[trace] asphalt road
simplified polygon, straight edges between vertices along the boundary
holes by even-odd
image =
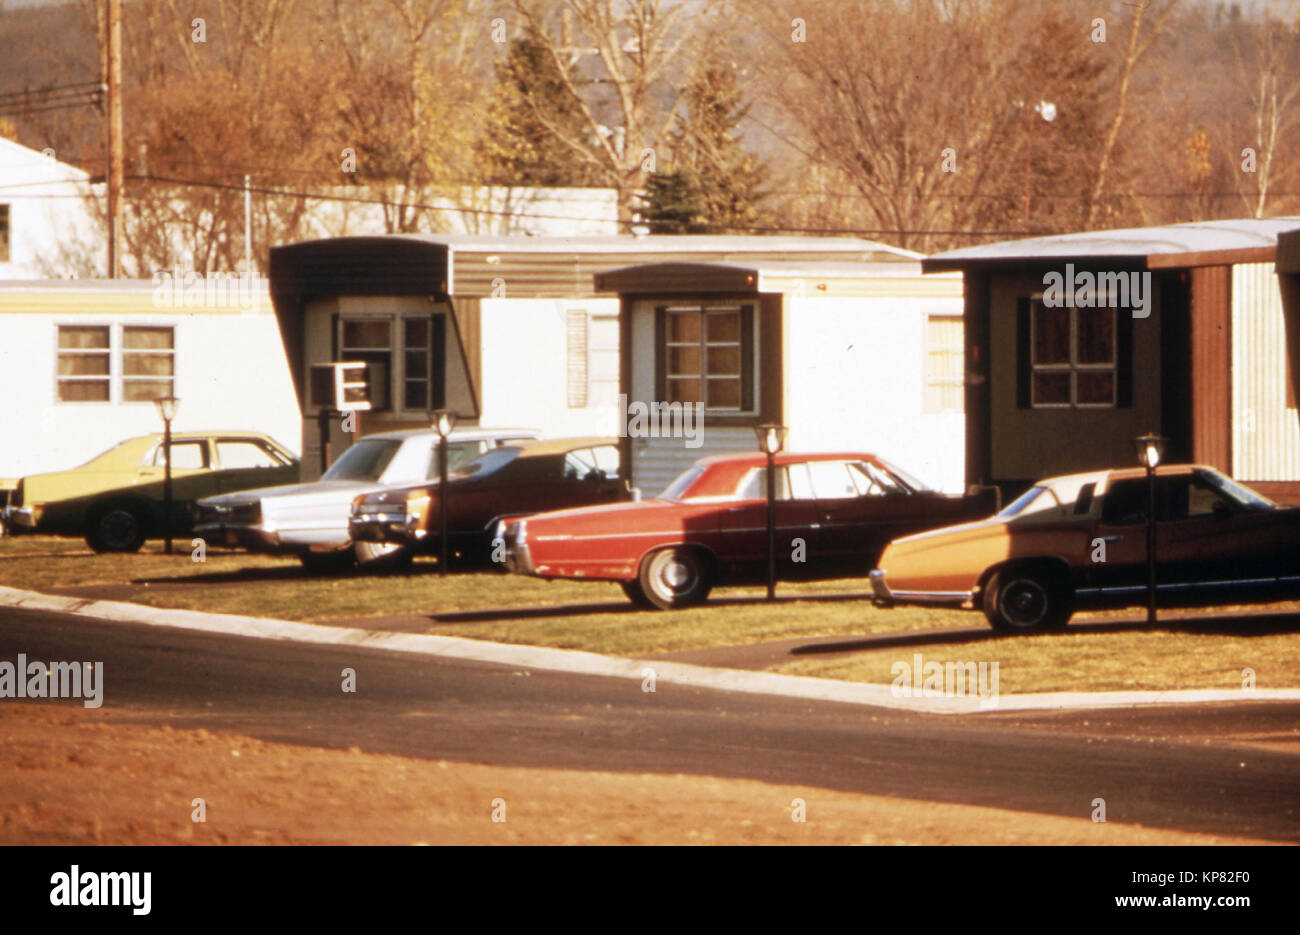
[[[1096,797],[1105,797],[1110,822],[1300,842],[1300,744],[1294,738],[1300,704],[1254,703],[1032,714],[1007,712],[953,717],[681,687],[659,679],[656,693],[644,693],[638,681],[547,672],[346,647],[307,645],[98,621],[83,617],[0,607],[0,659],[85,660],[104,662],[104,705],[139,723],[238,731],[268,741],[500,765],[720,776],[1086,818]],[[342,668],[356,669],[357,694],[340,691]]]

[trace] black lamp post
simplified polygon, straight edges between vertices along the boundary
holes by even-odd
[[[171,536],[173,517],[172,467],[171,456],[171,424],[176,415],[181,400],[170,394],[165,397],[156,398],[154,402],[164,423],[164,438],[163,442],[164,460],[164,506],[163,529],[165,540],[165,553],[172,554],[172,541]]]
[[[766,490],[767,494],[766,521],[768,553],[767,558],[767,600],[775,600],[775,518],[774,514],[775,492],[775,457],[783,448],[787,431],[786,427],[771,423],[765,423],[754,426],[760,448],[766,455],[767,460],[766,473]]]
[[[449,499],[448,482],[448,437],[454,427],[456,419],[455,412],[441,409],[434,412],[434,425],[439,436],[438,453],[439,483],[439,575],[446,575],[449,559],[448,536],[448,503]]]
[[[1140,463],[1145,465],[1148,491],[1146,517],[1147,613],[1147,624],[1155,624],[1157,619],[1156,546],[1156,519],[1155,472],[1162,459],[1167,441],[1165,437],[1149,433],[1134,439]]]

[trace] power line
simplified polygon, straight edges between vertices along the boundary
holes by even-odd
[[[76,107],[101,105],[106,88],[100,82],[81,82],[75,84],[65,85],[42,89],[0,93],[0,116],[27,116]]]
[[[595,223],[615,223],[624,228],[644,227],[646,222],[613,218],[584,218],[564,215],[528,214],[517,212],[418,202],[402,202],[385,199],[303,192],[250,185],[247,190],[261,195],[407,208],[422,210],[483,215],[526,220],[553,220]],[[924,230],[857,228],[783,227],[756,225],[738,226],[738,229],[759,233],[847,234],[870,236],[1033,236],[1051,232],[1040,230]],[[242,192],[246,190],[242,184],[203,181],[145,174],[127,176],[132,180]]]

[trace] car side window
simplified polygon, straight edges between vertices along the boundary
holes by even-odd
[[[1102,522],[1113,525],[1128,525],[1146,522],[1148,493],[1147,481],[1143,478],[1134,478],[1115,483],[1106,491],[1102,511]],[[1157,522],[1179,521],[1189,517],[1189,494],[1192,478],[1183,475],[1156,478],[1155,504]]]
[[[789,498],[799,500],[811,500],[816,499],[813,483],[809,472],[807,463],[798,463],[786,465],[786,470],[788,485]]]
[[[1229,499],[1223,493],[1201,478],[1194,476],[1188,487],[1187,514],[1189,518],[1203,517],[1226,512],[1233,512],[1235,508]]]
[[[246,440],[218,439],[216,444],[219,464],[222,470],[242,469],[273,468],[281,466],[283,462],[261,444]]]
[[[1088,514],[1091,510],[1093,502],[1096,484],[1093,482],[1083,485],[1076,499],[1073,511],[1074,515],[1083,515]]]
[[[171,446],[171,457],[173,470],[183,470],[204,469],[208,468],[208,459],[207,444],[203,442],[173,442]],[[153,466],[164,467],[167,461],[164,445],[159,444],[154,452]]]
[[[757,499],[767,499],[767,471],[766,466],[750,470],[743,478],[737,490],[737,498],[742,500]],[[776,483],[775,500],[790,500],[790,481],[786,466],[777,466],[774,471]]]
[[[815,498],[821,500],[855,499],[860,493],[849,473],[847,463],[842,461],[811,461],[806,464]]]
[[[602,480],[609,476],[600,466],[594,449],[581,449],[568,452],[565,457],[564,474],[565,478],[571,480]]]
[[[860,496],[906,495],[910,492],[893,476],[879,467],[868,462],[849,463],[849,474],[858,490]]]
[[[604,445],[592,449],[596,465],[604,474],[605,478],[617,480],[620,476],[620,458],[618,448],[612,445]]]

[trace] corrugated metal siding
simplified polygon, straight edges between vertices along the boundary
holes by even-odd
[[[646,498],[657,496],[675,478],[698,459],[712,455],[736,452],[750,452],[758,449],[754,430],[748,426],[728,426],[706,425],[701,434],[702,446],[697,448],[687,448],[681,438],[631,438],[632,462],[631,480],[634,487],[638,487]]]
[[[1286,408],[1286,335],[1280,293],[1273,263],[1237,264],[1232,272],[1233,376],[1233,432],[1234,474],[1242,480],[1287,481],[1300,479],[1300,424],[1295,410]]]
[[[1191,293],[1192,417],[1192,456],[1197,462],[1207,464],[1229,473],[1233,473],[1231,426],[1231,343],[1230,310],[1232,280],[1229,266],[1199,267],[1192,271]]]
[[[881,252],[867,251],[846,240],[844,250],[817,245],[801,251],[782,244],[782,249],[728,250],[691,249],[690,244],[646,245],[645,250],[613,249],[603,253],[548,253],[532,251],[504,251],[488,253],[464,249],[452,249],[455,294],[505,297],[585,298],[594,296],[594,275],[624,267],[665,262],[666,256],[675,259],[687,258],[694,263],[716,263],[761,264],[765,261],[900,263],[900,257]],[[665,246],[673,246],[679,253],[666,252]],[[919,262],[916,266],[917,281],[921,281]]]

